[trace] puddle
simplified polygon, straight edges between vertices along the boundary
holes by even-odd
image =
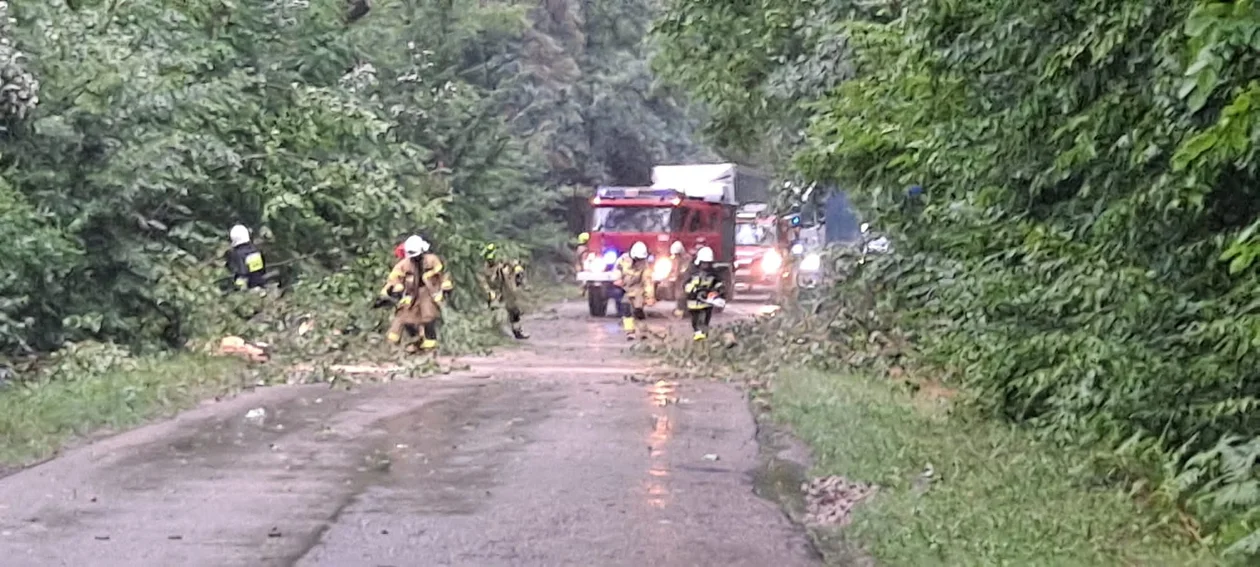
[[[757,439],[761,454],[761,464],[752,474],[755,494],[777,504],[793,523],[808,534],[812,552],[827,565],[873,566],[876,562],[844,539],[842,533],[835,529],[811,529],[806,527],[804,522],[807,512],[804,487],[809,480],[809,471],[812,466],[808,448],[785,431],[778,428],[765,417],[758,417]]]

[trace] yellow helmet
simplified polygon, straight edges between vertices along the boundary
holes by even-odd
[[[578,242],[581,244],[585,244],[589,242],[590,238],[590,233],[584,232],[578,235]]]
[[[488,243],[483,247],[482,252],[482,257],[487,260],[494,260],[496,256],[497,246],[493,243]]]

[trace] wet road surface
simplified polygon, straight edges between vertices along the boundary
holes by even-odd
[[[753,477],[760,463],[754,422],[740,391],[718,383],[656,381],[646,360],[630,357],[616,319],[589,319],[582,304],[570,303],[526,324],[534,338],[524,347],[468,361],[470,370],[422,379],[335,390],[320,385],[268,389],[190,411],[174,419],[106,439],[0,481],[0,565],[155,566],[301,565],[306,566],[537,565],[780,566],[816,564],[805,537],[773,504],[753,494]],[[763,306],[734,303],[723,318],[747,315]],[[253,408],[265,408],[262,422],[244,417]]]

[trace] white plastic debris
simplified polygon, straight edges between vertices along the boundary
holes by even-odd
[[[248,411],[245,416],[246,421],[259,425],[260,425],[265,421],[266,415],[266,410],[260,407],[259,408],[255,408]]]

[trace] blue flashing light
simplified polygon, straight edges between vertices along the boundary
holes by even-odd
[[[800,226],[801,222],[801,218],[799,214],[791,215],[790,221],[790,225],[794,227]]]
[[[602,258],[606,265],[611,265],[615,263],[618,257],[617,251],[610,249],[604,251]]]

